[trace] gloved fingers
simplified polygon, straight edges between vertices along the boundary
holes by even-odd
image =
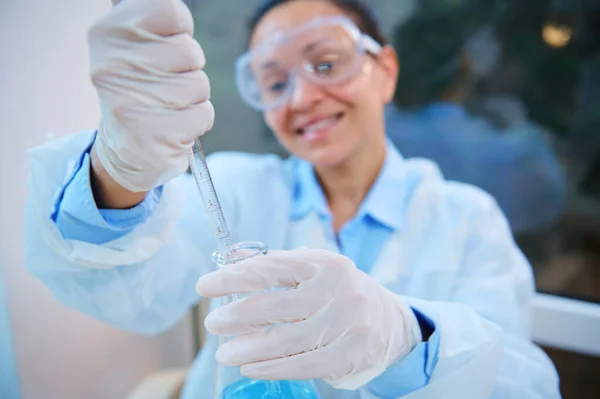
[[[197,282],[196,289],[199,294],[208,298],[214,298],[239,293],[247,293],[264,291],[272,287],[296,287],[302,282],[312,278],[320,271],[319,263],[326,261],[329,256],[327,251],[302,249],[290,251],[283,251],[271,250],[267,255],[251,258],[223,268],[203,276]]]
[[[167,57],[171,56],[172,60],[166,65],[165,65],[163,70],[169,72],[186,72],[200,69],[204,69],[206,62],[205,54],[200,44],[191,36],[187,34],[181,34],[164,39],[170,43],[169,48],[173,47],[173,50],[169,49],[162,57]],[[172,51],[173,55],[168,53]]]
[[[94,24],[89,31],[95,35],[104,35],[108,34],[112,37],[121,37],[127,40],[135,40],[135,32],[144,31],[161,36],[169,36],[184,33],[194,36],[194,26],[193,17],[188,7],[180,0],[126,0],[119,2],[118,6],[114,7],[104,16]]]
[[[172,74],[168,77],[155,81],[148,86],[147,97],[153,99],[156,104],[160,104],[162,107],[174,109],[182,109],[205,102],[209,101],[211,96],[211,90],[209,78],[203,70],[197,70],[184,73]],[[150,90],[154,87],[154,93]]]
[[[156,126],[163,131],[168,131],[174,126],[178,126],[179,130],[175,138],[179,140],[178,144],[191,145],[196,138],[201,136],[208,131],[212,129],[214,122],[215,111],[211,101],[201,101],[174,112],[168,112],[168,116],[161,120],[158,118]],[[164,111],[166,115],[168,111]]]
[[[195,138],[199,137],[211,129],[214,123],[214,108],[209,100],[177,110],[157,107],[137,106],[132,105],[103,110],[103,116],[109,112],[113,115],[111,119],[119,122],[117,126],[113,126],[112,129],[126,129],[131,134],[123,135],[123,140],[131,140],[131,144],[123,144],[127,148],[138,148],[141,144],[144,148],[144,153],[122,151],[119,155],[122,162],[127,163],[142,159],[159,169],[162,162],[167,166],[179,162],[178,158],[186,158]],[[166,145],[171,146],[169,157],[165,157],[162,147]],[[137,142],[144,139],[146,142]]]
[[[345,361],[344,352],[335,346],[326,346],[317,350],[277,359],[254,363],[245,364],[240,367],[240,373],[247,378],[262,380],[298,380],[321,379],[338,379],[344,376],[349,375],[352,371],[352,363]]]
[[[105,109],[117,118],[121,110],[136,107],[144,107],[149,108],[149,112],[159,112],[158,107],[167,110],[182,110],[210,100],[211,93],[210,82],[204,70],[199,70],[176,74],[162,73],[151,74],[139,73],[130,68],[126,71],[110,71],[92,76],[94,86],[101,92],[100,98],[103,103],[110,104],[110,109]],[[138,121],[144,123],[148,121]]]
[[[138,72],[153,72],[157,71],[174,73],[191,71],[204,68],[206,61],[205,55],[200,45],[193,37],[186,33],[163,37],[141,32],[147,39],[143,42],[132,40],[123,40],[118,43],[106,43],[106,37],[94,37],[91,33],[89,39],[89,46],[91,50],[92,63],[92,75],[130,69],[134,69]]]
[[[234,366],[260,362],[292,356],[317,350],[331,343],[334,337],[327,328],[317,325],[312,319],[278,325],[266,329],[235,337],[219,347],[216,356],[217,361],[223,364]]]
[[[139,43],[131,42],[127,44],[127,48],[123,48],[123,52],[113,55],[114,63],[133,67],[137,70],[145,72],[148,71],[152,72],[156,71],[174,73],[186,72],[203,69],[205,67],[206,59],[202,48],[198,42],[191,36],[187,34],[179,34],[144,43]],[[116,57],[122,58],[120,60],[114,59]]]
[[[257,294],[249,297],[243,298],[227,305],[217,308],[208,315],[205,320],[205,326],[212,334],[224,336],[246,334],[264,329],[269,326],[300,321],[308,319],[320,310],[325,299],[311,293],[306,293],[301,286],[296,289]]]
[[[150,74],[136,73],[133,69],[113,77],[105,76],[94,80],[95,87],[103,89],[103,99],[108,100],[110,95],[110,102],[113,108],[140,106],[145,106],[151,109],[160,107],[165,109],[180,110],[210,100],[211,91],[209,79],[203,70],[199,70],[176,74],[162,73]]]

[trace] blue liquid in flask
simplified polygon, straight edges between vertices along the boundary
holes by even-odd
[[[275,381],[277,382],[243,379],[225,388],[221,395],[221,399],[319,399],[318,395],[304,383],[299,381]]]

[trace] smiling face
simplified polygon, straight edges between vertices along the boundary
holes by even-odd
[[[334,168],[363,157],[359,155],[385,147],[384,118],[384,107],[393,97],[398,69],[395,52],[387,45],[376,57],[366,54],[361,55],[349,78],[330,84],[324,85],[300,72],[295,75],[295,80],[290,99],[278,108],[264,112],[265,120],[280,142],[289,152],[310,162],[317,168]],[[321,73],[332,73],[328,68],[327,57],[339,64],[344,58],[344,53],[338,49],[355,48],[353,43],[345,43],[334,34],[323,35],[309,31],[288,45],[279,47],[276,56],[262,60],[262,66],[278,65],[258,77],[268,87],[278,91],[277,80],[277,70],[286,71],[304,61],[319,68],[318,74],[312,71],[312,76],[317,76]],[[251,50],[283,33],[295,30],[318,18],[345,15],[343,10],[327,0],[294,0],[279,5],[265,15],[255,28],[250,43]],[[333,47],[338,52],[330,51]]]

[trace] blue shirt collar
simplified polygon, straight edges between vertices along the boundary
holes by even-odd
[[[374,184],[362,204],[355,218],[351,220],[350,224],[360,221],[365,218],[371,218],[395,231],[399,230],[402,224],[405,207],[412,186],[407,182],[403,157],[391,142],[387,140],[386,147],[387,153],[382,169]],[[323,219],[332,219],[324,192],[319,184],[311,164],[295,157],[294,174],[294,192],[292,197],[291,212],[290,216],[292,220],[301,219],[311,212],[315,212]]]

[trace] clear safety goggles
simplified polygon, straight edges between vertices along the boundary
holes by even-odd
[[[353,77],[360,70],[365,52],[376,56],[381,50],[381,45],[369,36],[361,32],[351,19],[344,16],[317,18],[294,30],[281,33],[240,56],[236,62],[236,85],[243,100],[254,109],[261,111],[273,110],[285,104],[293,94],[298,74],[314,83],[325,85],[339,84]]]

